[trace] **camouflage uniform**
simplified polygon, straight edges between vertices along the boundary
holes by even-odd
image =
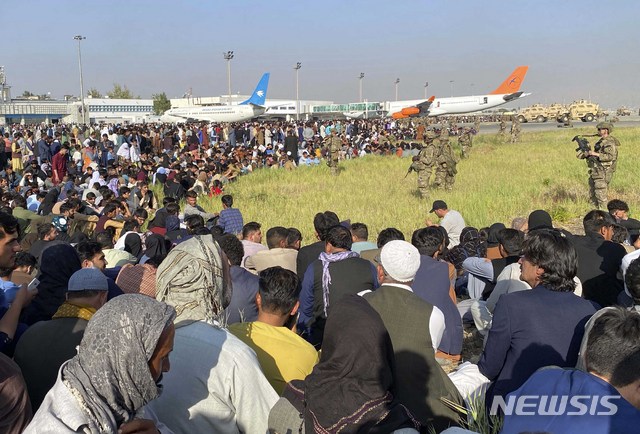
[[[504,120],[505,119],[501,119],[499,126],[499,130],[498,135],[499,140],[503,143],[506,141],[506,124]]]
[[[439,139],[441,143],[448,143],[449,141],[449,135],[450,137],[449,129],[450,127],[448,123],[444,123],[446,124],[443,124],[441,129],[440,131],[440,135]]]
[[[474,120],[474,129],[476,133],[479,133],[480,129],[480,123],[479,119],[476,118],[475,122]]]
[[[436,160],[436,169],[434,185],[437,189],[443,187],[448,190],[451,190],[455,181],[455,176],[457,173],[456,164],[457,166],[457,159],[448,140],[444,142],[439,143],[439,151]]]
[[[459,146],[460,144],[461,150],[461,158],[464,159],[468,157],[470,150],[472,146],[472,137],[471,132],[468,128],[464,128],[463,133],[459,136],[458,141]]]
[[[342,148],[342,141],[337,135],[335,130],[331,130],[331,136],[327,138],[327,147],[328,151],[327,158],[327,165],[330,167],[332,175],[338,175],[338,170],[339,154]]]
[[[437,140],[434,131],[425,131],[425,142],[418,155],[414,157],[410,168],[418,173],[418,188],[421,198],[426,199],[428,198],[429,186],[429,181],[431,177],[433,167],[435,163],[436,149],[436,144],[433,142]]]
[[[594,144],[594,151],[600,155],[589,157],[583,152],[578,150],[577,157],[581,159],[587,159],[589,174],[590,200],[600,209],[605,209],[607,204],[607,194],[608,186],[616,169],[617,163],[619,141],[614,137],[609,135],[606,137],[601,137],[599,141]],[[605,129],[611,132],[613,127],[610,123],[602,122],[597,125],[598,130]]]
[[[511,143],[518,143],[521,130],[520,123],[517,119],[517,117],[514,117],[512,121],[511,131]]]

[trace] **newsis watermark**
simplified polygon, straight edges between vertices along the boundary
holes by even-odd
[[[505,415],[526,416],[580,416],[584,415],[601,416],[611,416],[617,413],[618,407],[614,402],[623,398],[620,396],[612,396],[576,395],[571,396],[563,395],[523,395],[521,396],[508,396],[506,402],[502,396],[494,396],[490,410],[490,414],[494,415],[498,414],[499,410]]]

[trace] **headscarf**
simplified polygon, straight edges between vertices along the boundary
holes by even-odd
[[[224,319],[224,309],[229,305],[231,294],[231,282],[229,278],[229,266],[226,257],[211,235],[195,236],[173,248],[166,258],[157,269],[156,298],[167,303],[175,308],[177,312],[176,327],[184,326],[197,321],[205,321],[211,323]]]
[[[403,427],[421,428],[405,407],[396,400],[393,395],[395,358],[390,337],[379,314],[360,296],[347,296],[334,306],[326,324],[322,351],[319,362],[305,380],[292,382],[286,388],[283,396],[295,406],[304,418],[306,434],[319,433],[325,434],[366,432],[371,433],[389,433]]]
[[[124,241],[124,250],[139,259],[142,255],[143,251],[142,248],[142,244],[141,237],[136,233],[131,233],[127,234]]]
[[[48,192],[43,201],[40,205],[38,210],[38,214],[41,215],[46,216],[52,213],[53,207],[57,202],[60,191],[56,188],[51,188]]]
[[[62,380],[80,403],[80,407],[89,418],[89,432],[117,432],[121,425],[132,420],[138,410],[160,395],[162,387],[156,383],[149,369],[148,363],[154,353],[162,333],[175,319],[176,314],[173,308],[144,295],[134,294],[125,294],[111,300],[94,314],[86,328],[76,356],[62,369]]]
[[[68,244],[55,244],[46,248],[42,253],[40,261],[40,272],[38,276],[40,283],[38,286],[38,292],[30,305],[24,310],[22,321],[30,325],[43,320],[50,320],[57,310],[64,302],[69,279],[73,273],[81,269],[81,261],[75,249]]]
[[[180,221],[178,217],[174,215],[168,215],[166,219],[166,225],[165,223],[166,231],[169,232],[181,229],[180,228]]]
[[[167,240],[163,236],[156,234],[151,234],[146,237],[146,249],[143,256],[140,261],[141,265],[149,261],[154,265],[157,266],[165,259],[167,255],[169,250]]]
[[[343,252],[330,253],[323,252],[318,256],[322,264],[322,285],[323,297],[324,315],[327,316],[328,306],[329,308],[329,286],[331,283],[331,277],[329,271],[329,267],[330,263],[337,262],[353,257],[359,257],[358,252],[348,251],[341,251]]]
[[[465,259],[469,257],[478,257],[482,258],[486,256],[486,242],[482,240],[479,231],[473,227],[465,227],[461,232],[459,244],[448,251],[443,256],[444,260],[453,264],[457,270],[462,270],[462,264]]]
[[[499,244],[498,234],[504,229],[505,229],[505,225],[501,223],[493,223],[489,228],[488,235],[487,239],[488,247],[497,247]]]
[[[552,219],[548,212],[541,210],[534,210],[528,217],[528,231],[544,228],[549,229],[553,229]]]

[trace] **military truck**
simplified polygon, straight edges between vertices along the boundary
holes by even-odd
[[[598,104],[592,103],[585,100],[579,100],[570,104],[566,111],[559,113],[556,118],[557,122],[564,123],[568,122],[570,120],[580,120],[583,122],[592,122],[598,117],[603,115]]]
[[[549,117],[548,111],[546,107],[540,104],[533,104],[532,106],[521,109],[518,113],[518,121],[522,123],[535,121],[540,122],[546,122]]]
[[[618,108],[616,112],[616,116],[631,116],[631,110],[625,107],[625,106],[621,106],[623,107]]]
[[[568,109],[565,105],[558,103],[554,103],[547,107],[548,117],[551,119],[556,119],[559,115],[568,111]]]

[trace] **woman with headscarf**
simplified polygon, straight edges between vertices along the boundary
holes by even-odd
[[[162,393],[162,373],[169,370],[168,356],[172,349],[175,330],[173,324],[176,314],[172,307],[145,296],[131,294],[114,298],[94,314],[87,326],[76,356],[62,366],[55,384],[48,394],[24,434],[41,432],[62,433],[89,432],[94,433],[141,432],[154,429],[160,432],[171,432],[154,420],[154,415],[144,407]]]
[[[157,270],[157,299],[175,307],[177,312],[176,325],[175,351],[171,358],[172,370],[165,378],[165,386],[172,391],[152,403],[151,407],[172,430],[185,433],[216,432],[228,434],[249,433],[266,433],[269,410],[279,397],[263,375],[255,352],[220,325],[231,299],[231,286],[228,260],[211,235],[197,235],[173,248]]]
[[[505,225],[501,223],[494,223],[489,227],[487,240],[487,244],[486,259],[498,259],[502,258],[499,249],[499,232],[505,229]]]
[[[459,274],[462,272],[462,264],[465,259],[469,257],[480,257],[482,258],[486,256],[486,244],[482,239],[478,230],[473,227],[466,227],[461,231],[460,238],[460,243],[445,253],[443,257],[444,260],[454,265]]]
[[[288,384],[283,395],[270,412],[269,419],[269,429],[273,432],[284,433],[289,432],[330,434],[335,433],[389,433],[405,428],[414,428],[408,433],[420,429],[420,425],[405,407],[394,398],[394,371],[395,359],[390,337],[378,313],[360,296],[347,296],[334,305],[326,324],[323,346],[320,361],[303,381],[296,380]]]
[[[58,200],[58,197],[60,192],[56,187],[51,188],[40,205],[38,209],[38,214],[43,216],[47,216],[52,213],[52,209]]]
[[[71,276],[81,268],[81,261],[75,249],[70,244],[55,244],[45,249],[42,253],[39,268],[40,272],[38,278],[40,282],[38,286],[38,292],[30,305],[23,312],[21,319],[25,324],[32,325],[39,321],[43,321],[50,320],[57,310],[63,303],[65,299],[68,282]]]
[[[140,259],[139,263],[142,264],[151,263],[157,268],[167,256],[170,247],[170,243],[166,238],[161,235],[155,234],[149,234],[145,240],[146,248],[143,255]]]
[[[140,235],[134,232],[130,232],[125,236],[124,241],[124,250],[137,258],[141,258],[143,253],[142,242]]]

